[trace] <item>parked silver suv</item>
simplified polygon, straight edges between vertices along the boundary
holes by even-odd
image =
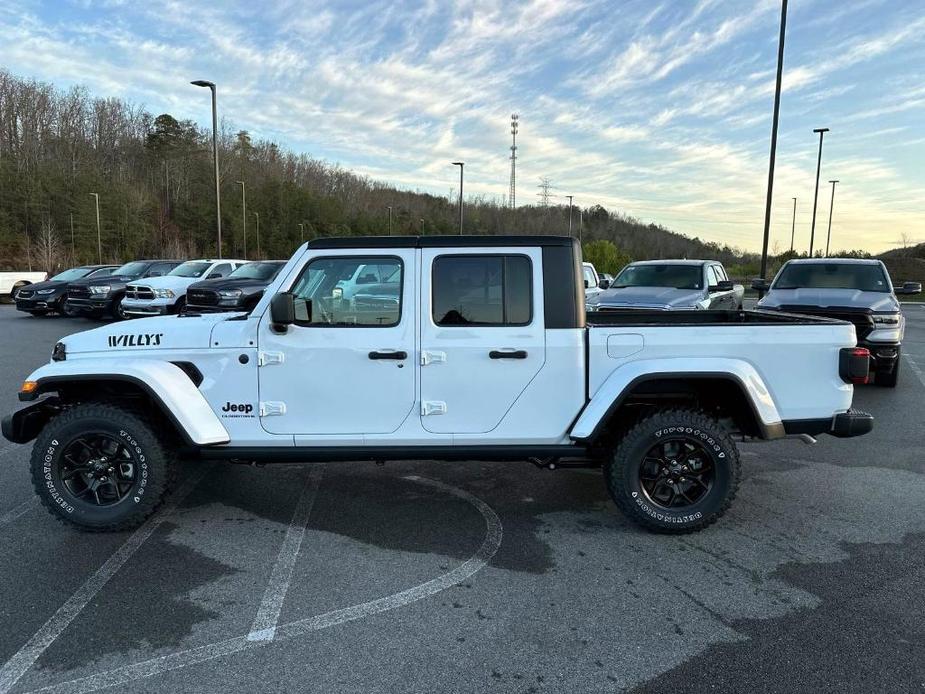
[[[754,289],[768,292],[757,304],[756,309],[815,315],[844,320],[855,324],[858,346],[869,348],[876,385],[895,388],[899,371],[901,343],[904,335],[905,321],[897,296],[921,293],[921,283],[905,282],[901,288],[894,288],[885,265],[879,260],[827,258],[792,260],[785,263],[772,282],[759,279],[751,283]]]

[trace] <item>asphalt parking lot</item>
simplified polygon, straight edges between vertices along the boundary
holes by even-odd
[[[925,690],[925,426],[925,307],[906,306],[909,322],[898,389],[859,388],[854,405],[876,415],[875,432],[857,440],[822,439],[813,447],[792,440],[743,446],[744,480],[731,512],[708,531],[685,537],[652,536],[627,523],[610,502],[597,471],[540,471],[526,463],[352,463],[258,468],[190,463],[169,505],[133,534],[87,535],[58,524],[34,499],[27,467],[29,448],[0,441],[0,693],[42,691],[214,692],[295,691],[328,692],[594,692],[635,690],[649,692],[853,692]],[[0,305],[0,413],[15,409],[18,385],[31,369],[46,361],[57,338],[93,324],[66,318],[35,319]]]

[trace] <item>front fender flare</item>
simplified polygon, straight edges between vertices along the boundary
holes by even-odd
[[[48,363],[35,371],[26,379],[39,384],[29,399],[33,399],[41,393],[55,391],[61,384],[77,384],[81,382],[102,381],[128,382],[138,387],[150,396],[174,423],[181,434],[190,443],[200,446],[229,443],[230,436],[202,394],[184,371],[170,362],[150,359],[111,359],[87,358]]]
[[[594,394],[574,425],[570,433],[570,439],[581,441],[593,440],[600,432],[602,427],[636,385],[646,381],[664,378],[695,379],[700,378],[722,378],[732,380],[738,384],[749,401],[764,439],[778,438],[784,435],[784,428],[773,398],[761,376],[751,364],[742,360],[729,358],[679,358],[642,360],[627,363],[615,369]]]

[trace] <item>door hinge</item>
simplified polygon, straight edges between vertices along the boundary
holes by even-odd
[[[422,416],[447,414],[447,406],[445,402],[441,401],[423,401],[421,407],[421,414]]]
[[[281,415],[286,414],[287,408],[284,402],[275,401],[259,402],[259,416],[262,417]]]
[[[280,352],[270,352],[258,351],[258,366],[263,366],[281,364],[284,362],[284,353]]]
[[[421,351],[420,364],[424,366],[435,363],[446,363],[447,359],[446,353],[442,351]]]

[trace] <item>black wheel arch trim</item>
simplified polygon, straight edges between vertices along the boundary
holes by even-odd
[[[638,385],[648,382],[664,380],[721,380],[733,383],[739,390],[747,402],[761,438],[767,440],[782,438],[787,435],[782,421],[769,424],[763,422],[754,403],[741,379],[734,374],[726,372],[661,372],[638,376],[629,382],[611,404],[587,437],[577,437],[573,440],[592,445],[604,432],[608,423],[616,412],[624,403]]]

